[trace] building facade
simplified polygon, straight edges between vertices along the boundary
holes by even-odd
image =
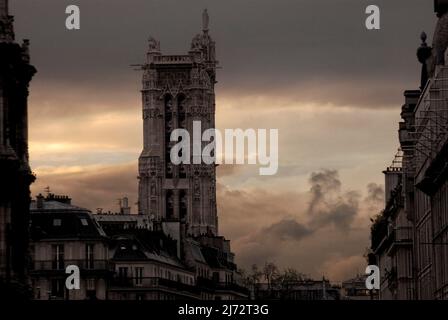
[[[367,275],[357,275],[356,277],[348,280],[343,281],[341,287],[341,300],[377,300],[379,297],[377,290],[368,290],[365,285],[367,277]]]
[[[203,11],[203,32],[193,38],[190,50],[187,55],[162,55],[159,41],[149,38],[147,60],[142,67],[144,72],[142,94],[144,133],[144,147],[139,159],[139,214],[146,215],[157,221],[178,221],[185,230],[186,234],[196,236],[207,233],[218,235],[218,222],[216,204],[216,179],[215,164],[205,164],[200,157],[194,157],[192,152],[189,156],[190,164],[173,164],[170,158],[170,150],[178,142],[169,140],[174,129],[186,129],[190,134],[191,149],[199,147],[202,151],[202,145],[193,145],[193,139],[201,139],[203,131],[215,128],[215,92],[216,72],[215,43],[209,35],[208,22],[208,13]],[[200,121],[200,137],[193,136],[193,121]]]
[[[13,26],[13,17],[9,15],[8,6],[8,0],[0,0],[0,138],[0,274],[0,295],[5,293],[9,297],[16,292],[20,295],[26,295],[28,282],[26,269],[28,256],[28,227],[30,195],[30,185],[35,179],[29,166],[28,147],[28,121],[27,110],[28,86],[36,70],[30,63],[29,50],[29,40],[24,40],[22,46],[15,42]]]
[[[412,277],[412,285],[407,281],[406,290],[384,298],[409,298],[422,300],[437,299],[448,299],[448,168],[447,164],[448,154],[448,47],[448,0],[435,0],[435,10],[438,18],[431,47],[426,44],[426,34],[421,34],[422,43],[417,52],[417,57],[422,66],[420,89],[404,91],[405,102],[402,108],[401,116],[403,121],[399,123],[399,141],[403,153],[402,170],[393,201],[399,204],[391,207],[387,204],[384,214],[388,225],[401,224],[409,230],[409,222],[411,229],[411,236],[406,232],[406,249],[410,239],[412,243],[410,254],[407,250],[402,250],[403,255],[391,264],[393,278],[386,275],[387,286],[396,286],[396,273],[401,271]],[[372,231],[372,247],[380,261],[386,252],[375,244],[381,233]],[[411,258],[412,266],[408,265]],[[392,247],[386,244],[385,248]]]
[[[182,246],[178,239],[173,238],[158,224],[147,225],[142,216],[128,212],[122,212],[115,214],[92,214],[89,210],[73,205],[69,196],[58,196],[50,193],[46,196],[39,195],[31,203],[31,221],[30,262],[28,267],[33,299],[38,300],[207,300],[226,300],[247,299],[249,291],[238,283],[238,274],[235,263],[229,262],[226,252],[231,250],[222,246],[229,246],[229,242],[219,237],[208,237],[204,240],[188,238]],[[67,290],[65,282],[68,276],[65,269],[73,264],[80,269],[80,288],[75,290]],[[180,247],[187,247],[190,253],[186,258]]]
[[[178,300],[227,300],[248,299],[249,291],[241,284],[241,278],[236,266],[233,262],[233,255],[230,251],[230,243],[222,237],[210,236],[180,239],[163,223],[153,223],[149,227],[141,224],[130,224],[129,221],[135,221],[140,215],[131,214],[127,215],[112,215],[113,219],[104,219],[104,215],[93,215],[105,232],[110,240],[109,252],[111,265],[114,269],[114,275],[110,283],[108,299],[125,300]]]
[[[114,270],[114,275],[110,282],[108,290],[109,294],[108,298],[112,300],[196,300],[200,298],[200,291],[196,284],[196,279],[194,270],[187,268],[177,255],[176,241],[167,237],[162,233],[139,229],[131,233],[115,235],[112,239],[110,249],[112,263]]]
[[[71,199],[66,196],[58,196],[50,194],[45,197],[39,195],[31,204],[31,231],[30,251],[31,259],[29,267],[29,271],[33,292],[33,298],[37,300],[67,300],[106,299],[108,284],[113,275],[113,267],[109,258],[109,240],[104,232],[92,216],[89,210],[72,205]],[[65,282],[68,276],[66,269],[70,264],[78,267],[80,271],[80,289],[67,291]]]
[[[396,162],[393,166],[389,167],[384,171],[385,177],[385,208],[381,214],[377,217],[375,222],[372,226],[372,251],[376,258],[376,263],[380,269],[380,282],[379,299],[388,300],[406,300],[413,299],[415,295],[413,276],[413,227],[406,214],[404,207],[403,185],[402,183],[403,171],[401,166],[396,166]]]

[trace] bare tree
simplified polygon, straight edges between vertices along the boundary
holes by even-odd
[[[299,284],[307,279],[307,276],[293,268],[286,268],[283,272],[277,275],[274,280],[274,284],[275,288],[279,291],[280,299],[287,299],[290,294],[293,288]]]

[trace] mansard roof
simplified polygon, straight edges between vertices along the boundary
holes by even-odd
[[[207,263],[211,268],[236,270],[236,266],[235,264],[228,261],[223,255],[224,253],[215,248],[206,246],[201,247],[201,252],[205,259]]]
[[[163,234],[162,232],[146,230],[130,230],[125,234],[118,234],[113,237],[113,246],[116,248],[112,260],[117,261],[129,261],[138,262],[153,261],[181,268],[185,268],[185,267],[176,255],[177,251],[176,242]]]
[[[68,239],[96,239],[100,240],[106,237],[105,233],[92,217],[90,213],[84,209],[84,212],[77,207],[70,211],[67,206],[56,204],[50,204],[51,210],[47,207],[46,211],[31,211],[31,225],[30,229],[31,233],[31,238],[35,241],[45,239]]]

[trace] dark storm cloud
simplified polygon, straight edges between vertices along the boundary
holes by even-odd
[[[118,1],[104,0],[79,0],[75,3],[81,7],[81,31],[69,31],[65,29],[65,7],[73,2],[65,0],[11,1],[11,11],[16,17],[16,29],[19,37],[29,37],[32,41],[32,59],[40,71],[33,85],[51,91],[54,84],[65,84],[65,90],[77,90],[81,87],[104,91],[109,88],[112,96],[139,89],[139,75],[128,65],[143,62],[147,37],[151,34],[160,40],[165,53],[184,53],[189,49],[191,37],[201,30],[201,10],[207,6],[211,17],[211,33],[217,42],[219,59],[224,68],[219,71],[220,90],[236,94],[269,94],[292,97],[291,99],[348,105],[379,107],[400,103],[402,89],[417,87],[419,67],[414,53],[419,44],[419,35],[422,30],[432,31],[435,20],[431,1],[412,0],[376,1],[344,0],[300,0],[226,0],[155,1],[139,0]],[[372,2],[381,8],[381,31],[367,31],[364,26],[366,6]],[[296,98],[290,91],[296,92]]]
[[[325,195],[330,193],[339,192],[341,187],[341,183],[338,177],[338,172],[335,170],[325,170],[318,172],[313,172],[310,177],[309,182],[311,186],[310,191],[312,198],[308,209],[308,213],[314,213],[316,206],[323,202]]]
[[[375,183],[369,183],[367,186],[367,195],[365,201],[374,203],[379,204],[377,203],[382,203],[384,200],[384,189],[382,185],[379,185]]]
[[[310,189],[307,195],[309,202],[308,208],[306,204],[306,198],[302,193],[288,194],[288,199],[301,199],[296,202],[284,202],[281,195],[274,193],[266,193],[255,190],[251,192],[250,196],[244,191],[227,192],[221,185],[219,191],[220,198],[225,198],[226,202],[220,206],[221,217],[226,217],[226,222],[234,216],[239,216],[238,224],[232,225],[229,229],[229,233],[239,234],[235,242],[237,247],[240,251],[243,264],[257,263],[261,264],[271,259],[284,258],[280,248],[296,245],[305,241],[316,243],[324,240],[318,235],[327,232],[332,241],[340,242],[342,237],[346,237],[346,242],[359,237],[359,227],[354,226],[354,221],[360,215],[359,192],[354,191],[342,192],[342,183],[339,178],[338,171],[334,170],[323,169],[310,175]],[[326,252],[319,252],[324,255],[332,253],[354,254],[353,246],[347,246],[348,250],[329,246]],[[254,220],[246,221],[247,217],[251,215],[246,213],[247,207],[252,213],[252,217],[258,216],[261,221],[265,220],[265,225],[254,231],[250,232],[254,227]],[[233,207],[243,208],[237,212],[233,212]],[[244,229],[246,233],[239,233],[237,229]],[[268,212],[264,212],[265,207],[269,207]],[[253,203],[259,204],[255,209]],[[272,222],[266,225],[267,220]],[[361,247],[362,251],[362,244],[358,243]]]
[[[266,238],[274,239],[282,241],[287,241],[291,240],[294,241],[298,241],[312,233],[312,231],[305,226],[292,219],[284,219],[265,228],[259,234]]]
[[[373,216],[377,214],[384,208],[385,194],[384,187],[381,185],[374,183],[369,183],[367,186],[367,195],[364,200],[364,201],[368,208],[369,212],[370,215]]]
[[[359,200],[360,196],[358,192],[354,192],[352,191],[338,197],[337,201],[332,201],[330,200],[325,202],[325,209],[313,212],[312,218],[311,225],[323,226],[332,225],[341,230],[349,230],[355,218],[358,213],[359,205]]]
[[[321,171],[312,173],[309,180],[311,199],[308,209],[308,215],[312,217],[310,224],[315,227],[319,227],[326,226],[331,224],[342,230],[348,230],[350,227],[358,212],[360,193],[352,191],[342,194],[341,191],[342,184],[339,178],[338,171],[325,169]]]

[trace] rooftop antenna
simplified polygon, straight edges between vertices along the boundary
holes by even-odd
[[[44,192],[48,195],[47,196],[51,193],[50,186],[48,186],[44,188]]]

